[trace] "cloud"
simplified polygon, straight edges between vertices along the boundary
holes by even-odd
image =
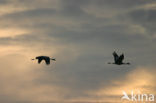
[[[120,98],[118,94],[120,94],[118,88],[127,88],[132,89],[138,87],[144,90],[147,90],[145,88],[155,89],[155,84],[151,84],[154,77],[154,69],[145,67],[151,66],[155,67],[155,58],[152,56],[156,53],[155,42],[151,36],[155,34],[154,25],[155,18],[153,5],[151,9],[150,6],[153,1],[137,0],[139,1],[125,0],[114,1],[110,0],[95,0],[52,0],[36,0],[32,1],[28,0],[19,1],[17,0],[13,2],[8,2],[6,8],[10,8],[8,12],[4,11],[4,14],[0,15],[0,20],[1,24],[0,29],[1,36],[0,37],[0,50],[1,48],[0,63],[2,68],[2,73],[0,73],[0,81],[4,85],[0,86],[0,90],[4,90],[0,93],[1,97],[0,101],[5,103],[10,102],[24,102],[57,102],[89,102],[87,101],[95,102],[104,100],[111,103],[116,99]],[[116,50],[119,54],[123,52],[125,53],[125,61],[132,63],[128,66],[124,66],[108,65],[107,62],[113,62],[112,52]],[[57,59],[56,62],[49,66],[44,65],[44,62],[38,65],[36,61],[31,61],[31,59],[39,55],[48,55]],[[137,75],[139,82],[134,80]],[[127,86],[129,81],[133,86]],[[146,81],[149,85],[145,85]],[[113,97],[113,101],[109,99]],[[137,83],[132,83],[133,80]],[[113,93],[108,95],[108,92]],[[135,68],[139,66],[142,68]],[[148,78],[141,77],[143,76],[148,77]],[[107,88],[112,90],[110,92]],[[148,9],[144,9],[147,7],[148,5]],[[149,71],[150,69],[153,73]]]
[[[155,94],[155,85],[156,85],[153,81],[155,80],[155,76],[153,74],[155,71],[155,69],[150,67],[139,67],[133,70],[134,71],[129,72],[125,75],[121,76],[122,77],[115,79],[117,80],[113,80],[109,85],[108,83],[108,86],[101,87],[99,90],[95,91],[87,92],[91,95],[98,96],[102,103],[103,102],[107,102],[107,98],[108,100],[112,100],[111,102],[115,102],[113,100],[115,100],[117,102],[121,102],[122,92],[123,91],[125,91],[130,94],[132,90],[133,91],[136,93],[138,93],[138,91],[141,93]]]
[[[11,54],[13,55],[8,54],[5,56],[1,56],[1,60],[4,60],[0,62],[1,66],[1,71],[0,75],[1,79],[0,80],[2,84],[0,87],[1,89],[1,101],[10,102],[23,102],[21,103],[28,102],[43,102],[60,100],[61,102],[61,97],[63,100],[63,94],[60,93],[66,91],[64,90],[57,85],[57,86],[54,84],[49,85],[45,83],[41,83],[39,82],[42,77],[43,79],[45,75],[46,77],[45,71],[39,66],[33,66],[30,60],[30,58],[25,56],[26,55],[15,54],[15,52]],[[56,78],[55,81],[57,80]],[[8,98],[5,98],[6,97]]]
[[[151,4],[149,2],[149,4],[142,6],[139,7],[134,9],[130,10],[125,14],[120,15],[119,18],[120,18],[130,24],[134,26],[142,28],[143,29],[139,29],[143,32],[138,33],[140,32],[136,33],[139,34],[140,36],[140,34],[147,38],[151,39],[155,39],[155,30],[153,25],[155,25],[155,12],[154,14],[155,10],[155,3]]]

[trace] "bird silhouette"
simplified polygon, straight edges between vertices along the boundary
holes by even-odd
[[[43,59],[48,66],[50,64],[50,60],[56,61],[56,59],[55,58],[51,58],[47,56],[38,56],[34,59],[31,60],[33,60],[37,59],[38,60],[38,64],[40,64],[42,61]]]
[[[118,55],[114,50],[113,55],[114,59],[114,63],[109,63],[107,64],[112,64],[121,65],[125,64],[129,65],[131,63],[123,63],[124,58],[124,54],[122,53],[119,57]]]

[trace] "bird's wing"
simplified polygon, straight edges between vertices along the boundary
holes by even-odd
[[[113,52],[114,59],[115,63],[117,61],[119,57],[116,52]]]
[[[120,55],[119,59],[118,57],[118,62],[122,63],[124,59],[124,54],[123,54],[121,55]]]
[[[50,58],[46,58],[45,61],[48,66],[50,63]]]
[[[38,63],[40,64],[43,59],[42,58],[38,58]]]

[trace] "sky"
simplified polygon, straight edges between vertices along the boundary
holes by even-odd
[[[156,0],[0,0],[0,77],[0,102],[3,103],[122,103],[121,99],[122,95],[122,91],[126,91],[129,95],[132,91],[150,94],[156,94],[156,54],[156,7]],[[119,54],[124,53],[125,57],[124,62],[130,62],[132,65],[123,65],[121,66],[108,64],[108,62],[113,62],[113,58],[112,54],[114,50]],[[37,61],[30,60],[40,55],[44,55],[56,58],[56,62],[51,62],[51,65],[47,66],[44,62],[38,65]]]

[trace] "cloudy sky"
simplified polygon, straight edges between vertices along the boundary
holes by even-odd
[[[0,78],[0,102],[3,103],[122,103],[121,98],[123,90],[129,93],[132,91],[140,91],[141,93],[154,94],[156,93],[156,75],[155,77],[156,69],[156,23],[156,0],[0,0]],[[131,65],[127,65],[119,66],[106,64],[109,62],[113,62],[112,52],[116,50],[119,54],[124,53],[125,55],[125,62],[131,62]],[[31,61],[31,59],[39,55],[47,55],[51,57],[54,57],[58,60],[47,67],[44,62],[39,65],[36,61]]]

